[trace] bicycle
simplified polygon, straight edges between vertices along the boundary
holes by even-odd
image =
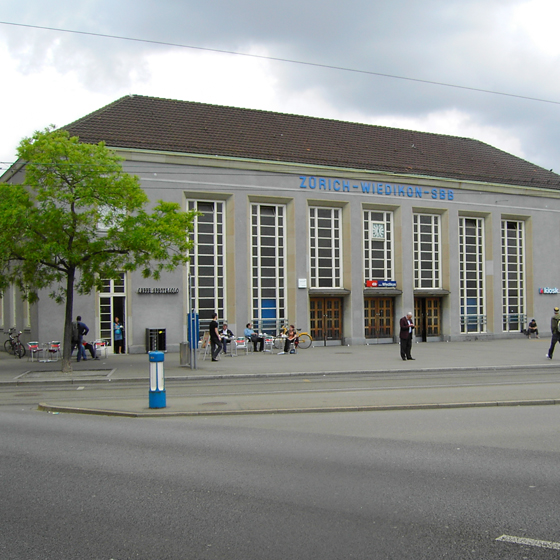
[[[308,332],[301,332],[301,329],[296,329],[298,332],[296,345],[299,348],[305,349],[308,348],[312,345],[313,339]],[[281,335],[275,337],[274,342],[274,348],[280,349],[284,347],[285,340],[287,331],[288,331],[288,325],[281,327]]]
[[[17,332],[15,328],[10,328],[8,333],[9,339],[5,341],[4,346],[5,351],[8,353],[18,357],[20,359],[25,356],[26,350],[24,346],[21,342],[19,338],[22,333],[21,330],[14,338],[13,334]]]

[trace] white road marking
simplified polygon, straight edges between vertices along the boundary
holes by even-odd
[[[519,544],[536,547],[549,549],[560,550],[560,543],[548,541],[533,539],[511,536],[507,535],[503,535],[496,539],[497,541],[513,543],[514,544]]]

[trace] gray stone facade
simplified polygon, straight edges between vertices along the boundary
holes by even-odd
[[[560,265],[553,250],[560,231],[560,193],[553,174],[535,167],[538,184],[531,186],[531,164],[500,152],[502,179],[478,180],[477,161],[473,155],[471,177],[454,178],[453,155],[437,153],[442,174],[402,169],[396,172],[357,169],[351,165],[305,162],[302,155],[289,162],[276,158],[237,157],[223,153],[174,152],[154,148],[125,147],[116,141],[108,141],[125,160],[123,169],[138,176],[152,204],[162,199],[202,211],[195,233],[196,250],[192,265],[163,275],[159,282],[143,279],[139,273],[123,275],[122,283],[108,286],[107,292],[75,297],[74,315],[80,314],[91,330],[90,339],[111,339],[111,322],[116,314],[124,321],[126,349],[134,354],[147,351],[147,328],[165,336],[166,350],[175,353],[187,336],[187,314],[192,305],[200,313],[201,331],[207,327],[211,310],[239,336],[248,322],[254,322],[258,330],[274,334],[283,324],[293,324],[314,336],[316,344],[358,345],[397,342],[400,317],[412,310],[418,325],[417,340],[431,342],[518,337],[529,320],[535,317],[545,335],[552,307],[559,306]],[[1,329],[14,326],[24,331],[26,340],[52,341],[62,339],[63,309],[42,293],[39,303],[30,307],[10,290],[1,298]],[[485,175],[490,178],[494,148],[481,146]],[[442,138],[439,145],[461,147],[463,139]],[[86,118],[76,124],[88,131]],[[87,141],[104,139],[103,132]],[[523,178],[516,182],[516,167]],[[334,123],[343,131],[345,123]]]
[[[285,213],[285,320],[309,332],[311,297],[341,298],[340,336],[327,338],[327,344],[361,344],[394,341],[398,333],[398,319],[409,310],[416,312],[420,298],[439,299],[439,325],[435,333],[426,333],[425,340],[453,340],[517,336],[527,320],[535,316],[545,332],[551,308],[560,304],[558,293],[540,293],[540,288],[555,288],[559,285],[560,265],[551,250],[559,231],[560,193],[531,188],[386,175],[300,166],[292,164],[256,163],[233,160],[123,151],[126,170],[137,175],[152,202],[162,199],[178,202],[186,209],[188,200],[223,203],[224,251],[224,304],[218,311],[220,321],[227,320],[232,332],[241,334],[246,323],[255,319],[251,301],[251,205],[282,206]],[[189,307],[187,268],[163,276],[160,282],[142,279],[139,274],[126,275],[124,291],[110,296],[126,299],[121,311],[126,328],[127,350],[133,353],[146,352],[146,329],[165,329],[167,350],[174,352],[186,338],[186,319]],[[460,287],[459,248],[459,219],[482,219],[484,327],[465,332],[461,327],[462,308]],[[312,288],[310,274],[310,208],[336,209],[340,218],[340,286]],[[367,287],[364,266],[364,210],[392,213],[392,277],[380,279],[396,282],[395,287]],[[56,340],[62,337],[63,309],[45,295],[26,314],[18,297],[7,292],[3,299],[3,326],[5,330],[14,323],[32,340]],[[504,221],[523,224],[521,295],[523,305],[518,328],[504,329],[502,230]],[[415,215],[438,216],[439,286],[427,288],[415,286],[413,244]],[[365,337],[364,297],[392,299],[392,336]],[[80,314],[96,338],[102,338],[101,301],[105,293],[75,298],[74,315]]]

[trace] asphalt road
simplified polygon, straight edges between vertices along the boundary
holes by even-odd
[[[401,559],[468,558],[487,559],[558,558],[559,550],[558,504],[560,499],[559,440],[560,406],[295,415],[140,419],[40,413],[21,402],[0,407],[0,488],[2,492],[0,554],[2,560],[43,559],[226,559],[230,560],[295,559]]]
[[[331,410],[420,405],[439,405],[448,403],[462,405],[472,403],[485,404],[530,402],[560,402],[560,377],[554,368],[535,368],[530,369],[468,370],[415,372],[411,371],[286,377],[211,379],[181,379],[166,382],[167,408],[160,410],[165,414],[219,414],[259,411]],[[84,380],[72,385],[53,383],[29,383],[21,385],[5,385],[0,387],[0,405],[21,402],[27,405],[42,403],[75,409],[88,409],[149,414],[161,412],[149,410],[148,401],[149,388],[147,380],[132,380],[93,382]]]

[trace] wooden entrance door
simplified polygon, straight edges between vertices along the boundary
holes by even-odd
[[[416,325],[415,336],[420,338],[424,342],[430,337],[441,336],[441,298],[437,297],[417,297],[415,300],[415,315],[414,319]]]
[[[392,338],[394,331],[394,321],[393,298],[389,297],[364,297],[365,338]]]
[[[310,333],[314,340],[315,345],[332,340],[342,340],[342,298],[326,297],[312,297],[310,300]]]

